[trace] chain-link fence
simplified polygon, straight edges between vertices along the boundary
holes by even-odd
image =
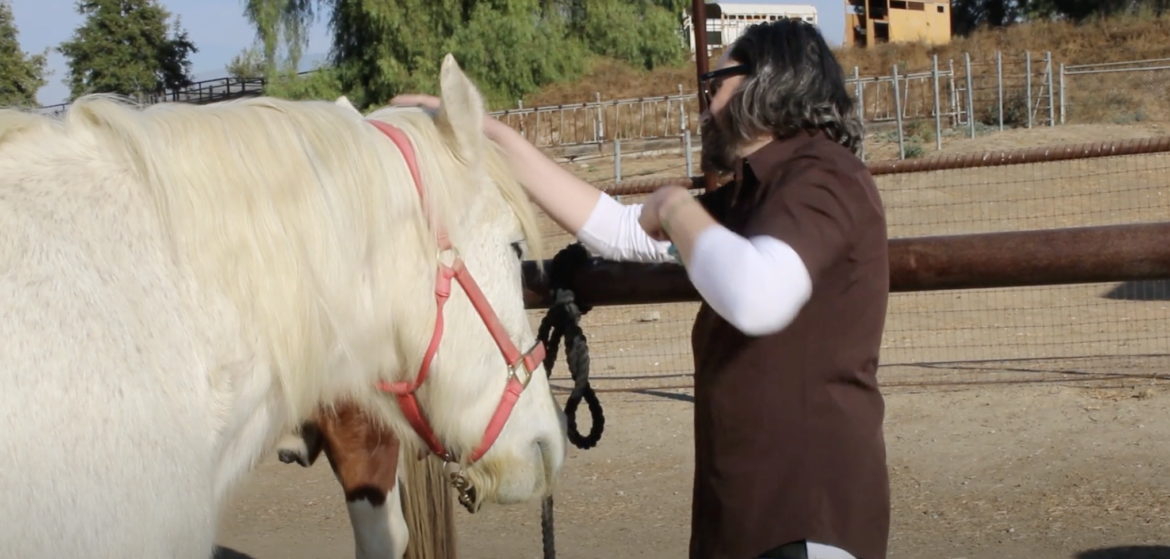
[[[949,382],[1022,381],[1116,377],[1169,373],[1170,362],[1170,281],[1101,284],[892,294],[882,351],[883,381],[886,385]],[[1165,220],[1170,213],[1170,152],[875,176],[886,207],[890,238],[1108,225]],[[646,389],[689,386],[691,373],[690,330],[697,303],[596,308],[582,320],[592,355],[591,377],[601,390]],[[555,251],[573,240],[550,221],[546,224],[549,248]],[[568,378],[561,362],[554,375]],[[533,311],[534,325],[543,313]]]

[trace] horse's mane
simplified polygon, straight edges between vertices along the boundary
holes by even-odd
[[[121,163],[139,178],[154,206],[178,265],[194,274],[199,281],[226,295],[255,328],[246,332],[268,353],[283,385],[292,421],[310,412],[323,388],[322,371],[330,354],[341,350],[359,357],[375,353],[347,334],[375,320],[367,294],[353,293],[355,285],[405,286],[418,281],[419,270],[435,270],[435,238],[423,215],[413,181],[397,147],[355,111],[329,102],[254,98],[207,105],[162,104],[140,109],[110,95],[95,95],[78,98],[63,115],[52,117],[0,110],[0,142],[12,132],[44,124]],[[405,131],[413,140],[429,202],[447,226],[455,245],[477,233],[462,226],[482,184],[471,168],[466,176],[429,115],[420,109],[381,110],[379,116]],[[494,147],[484,151],[484,164],[519,221],[531,251],[539,252],[540,234],[525,194]],[[371,302],[380,315],[429,316],[425,300],[410,293]],[[373,256],[393,250],[395,267],[370,268]],[[397,333],[413,341],[413,333]]]
[[[0,146],[16,137],[17,133],[28,131],[43,129],[53,124],[50,118],[23,108],[6,108],[0,110]]]
[[[486,173],[499,188],[502,195],[518,219],[525,239],[528,258],[539,262],[543,255],[542,236],[533,209],[526,192],[510,170],[509,165],[500,146],[492,142],[485,141],[482,155]],[[379,117],[392,114],[397,117],[390,121],[407,132],[413,138],[422,139],[421,145],[438,145],[443,141],[437,128],[431,124],[431,118],[426,112],[410,108],[392,108],[374,112],[370,117]],[[454,202],[447,199],[446,204]]]

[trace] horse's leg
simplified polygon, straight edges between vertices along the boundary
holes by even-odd
[[[425,460],[417,459],[418,452],[403,444],[402,460],[399,467],[399,478],[402,496],[402,507],[411,538],[407,551],[406,559],[457,559],[456,534],[454,520],[455,502],[442,463],[428,454]]]
[[[320,413],[317,420],[317,430],[324,451],[337,478],[342,486],[354,534],[357,559],[401,559],[405,553],[410,537],[403,513],[397,480],[400,461],[400,443],[393,432],[382,428],[367,418],[354,405],[340,404],[335,407],[335,413]]]

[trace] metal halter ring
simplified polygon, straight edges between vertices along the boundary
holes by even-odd
[[[509,365],[509,378],[514,378],[519,379],[522,389],[526,389],[534,374],[526,370],[525,363],[526,356],[522,356],[514,363]],[[520,377],[520,370],[524,370],[524,376]]]
[[[453,487],[459,494],[458,499],[459,503],[470,513],[475,513],[475,491],[466,478],[461,472],[455,472],[451,474],[451,482]]]
[[[461,260],[461,254],[457,247],[452,245],[447,248],[441,248],[437,250],[436,255],[437,261],[442,265],[449,266],[453,266],[457,261]],[[443,257],[445,253],[450,253],[452,257],[450,264],[444,264]]]

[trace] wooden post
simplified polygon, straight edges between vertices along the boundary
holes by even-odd
[[[707,49],[707,40],[705,0],[692,0],[692,19],[695,44],[697,92],[699,104],[700,116],[708,109],[704,96],[701,94],[703,85],[699,77],[709,71],[709,65]],[[717,177],[714,173],[706,173],[706,189],[711,190],[718,188]]]

